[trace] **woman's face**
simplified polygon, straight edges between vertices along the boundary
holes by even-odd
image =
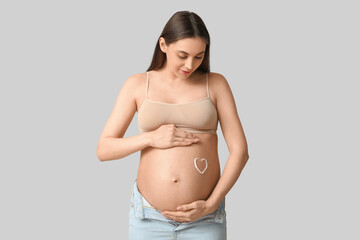
[[[191,75],[201,64],[203,60],[205,53],[206,46],[206,42],[199,37],[181,39],[167,46],[164,39],[161,37],[159,40],[161,50],[166,54],[167,60],[165,66],[172,72],[176,75],[182,77],[187,77]]]

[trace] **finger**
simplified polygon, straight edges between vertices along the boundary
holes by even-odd
[[[193,139],[197,139],[195,138],[199,139],[198,136],[192,133],[188,132],[186,132],[186,138]]]
[[[167,218],[177,222],[184,223],[185,222],[189,222],[190,220],[189,219],[181,218],[171,217],[167,217]]]
[[[173,217],[174,221],[181,222],[188,222],[192,221],[192,218],[190,217],[174,217],[174,219]]]
[[[166,211],[162,213],[165,217],[172,218],[177,218],[175,219],[184,218],[188,218],[189,216],[189,214],[184,212],[178,211]]]
[[[191,139],[191,140],[196,138],[198,137],[194,134],[190,132],[180,129],[176,129],[175,134],[175,136],[182,137],[187,139]]]
[[[191,137],[190,135],[186,134],[186,133],[185,131],[180,129],[176,129],[176,131],[175,131],[173,136],[175,137],[182,138],[186,138],[190,139]]]
[[[192,142],[198,142],[199,140],[199,138],[195,137],[194,138],[190,137],[191,138],[187,137],[176,137],[176,141],[181,141],[190,142],[194,143]]]
[[[178,219],[174,220],[174,221],[182,223],[186,223],[190,222],[190,219]]]
[[[192,206],[188,204],[189,205],[185,205],[179,206],[178,205],[177,210],[182,211],[187,211],[193,209],[193,207]]]
[[[177,210],[187,211],[193,209],[195,209],[197,207],[197,203],[195,202],[188,204],[179,206],[178,205]]]
[[[187,140],[181,139],[177,139],[177,141],[174,141],[175,146],[176,145],[180,145],[183,146],[190,145],[197,142],[198,141],[192,140]]]
[[[176,136],[174,138],[173,136],[173,141],[183,142],[184,141],[191,141],[191,140],[184,137]]]

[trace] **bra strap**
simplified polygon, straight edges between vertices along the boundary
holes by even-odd
[[[207,92],[209,98],[209,94],[208,83],[208,73],[206,73],[206,78]]]
[[[148,84],[149,74],[147,70],[147,74],[146,87],[146,99],[148,99]]]

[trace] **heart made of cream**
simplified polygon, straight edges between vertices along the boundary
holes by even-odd
[[[202,171],[198,168],[197,163],[198,158],[195,158],[194,161],[195,166],[198,171],[202,174],[204,174],[204,173],[206,170],[208,166],[207,160],[205,158],[201,158],[201,161],[205,161],[205,165],[206,164],[204,169]]]

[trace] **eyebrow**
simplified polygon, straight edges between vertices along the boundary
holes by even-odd
[[[185,53],[186,54],[190,54],[186,52],[181,50],[176,50],[179,52]],[[203,52],[199,52],[198,54],[195,55],[198,55],[204,53],[206,51],[201,51]]]

